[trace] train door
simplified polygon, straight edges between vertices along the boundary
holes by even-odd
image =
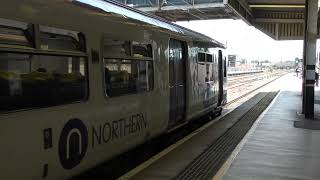
[[[219,92],[218,101],[218,105],[219,107],[222,103],[223,99],[223,88],[224,78],[224,74],[223,70],[224,72],[223,64],[224,66],[223,59],[223,55],[221,50],[219,50],[218,55],[218,71],[219,75],[218,73],[219,80],[218,78],[219,86]]]
[[[169,129],[183,122],[185,118],[186,104],[186,52],[186,48],[184,43],[178,40],[170,39],[169,46],[169,81],[170,93],[169,122]]]

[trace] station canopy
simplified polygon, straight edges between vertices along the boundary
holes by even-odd
[[[130,6],[155,14],[171,21],[182,21],[197,20],[218,19],[226,18],[237,19],[242,19],[247,23],[254,26],[271,37],[276,40],[302,40],[304,35],[304,22],[305,0],[117,0]]]

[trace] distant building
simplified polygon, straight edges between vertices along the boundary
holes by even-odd
[[[240,65],[241,64],[241,60],[238,55],[228,55],[228,61],[229,67],[235,67]]]
[[[235,67],[236,65],[236,55],[228,55],[228,59],[229,67]]]
[[[295,61],[286,61],[282,62],[279,62],[274,64],[274,67],[281,69],[291,69],[296,67]]]

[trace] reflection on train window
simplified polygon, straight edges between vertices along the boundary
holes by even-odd
[[[212,55],[210,54],[206,54],[206,62],[211,62],[212,64],[213,60],[212,59]]]
[[[49,27],[40,25],[40,49],[45,50],[59,50],[80,51],[85,51],[84,40],[84,36],[82,36],[82,33],[77,32],[68,30]]]
[[[114,97],[123,95],[128,94],[139,93],[153,90],[153,66],[152,61],[131,60],[117,59],[105,59],[105,80],[106,92],[109,97]]]
[[[106,56],[111,57],[124,57],[131,56],[131,48],[130,41],[126,41],[116,40],[105,39],[103,45],[104,45],[103,50],[104,50],[103,54]]]
[[[206,83],[214,81],[214,69],[213,60],[213,56],[212,54],[202,53],[198,53],[198,79],[199,83]]]
[[[85,99],[87,94],[86,67],[86,62],[84,58],[63,56],[38,55],[9,53],[0,53],[0,111],[8,111],[21,109],[46,107],[58,105],[80,101]]]
[[[205,55],[207,54],[203,53],[198,53],[198,62],[205,62]]]
[[[204,64],[198,63],[198,69],[197,67],[198,71],[198,81],[199,83],[203,83],[207,82],[206,73],[206,65]]]
[[[27,23],[25,23],[17,21],[9,20],[0,18],[0,44],[16,45],[23,46],[31,47],[32,45],[31,41],[27,38],[29,37],[29,39],[31,35],[30,34],[28,30],[27,32],[27,27],[28,27]]]
[[[153,57],[152,52],[152,46],[149,44],[141,43],[133,41],[132,43],[133,57],[146,57],[151,58]]]

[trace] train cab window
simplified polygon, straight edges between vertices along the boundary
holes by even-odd
[[[145,44],[132,41],[105,40],[103,46],[104,65],[105,77],[105,90],[108,97],[115,97],[124,95],[129,94],[135,94],[150,91],[152,90],[154,86],[153,71],[152,48],[151,44]]]
[[[84,37],[81,33],[74,31],[43,26],[40,25],[40,48],[43,50],[54,50],[75,51],[85,51],[84,41]]]
[[[0,44],[13,45],[25,46],[30,47],[32,46],[32,42],[27,38],[30,37],[30,33],[28,31],[28,24],[26,23],[12,20],[4,19],[0,18]]]
[[[9,111],[23,109],[46,107],[58,105],[80,101],[86,99],[87,83],[86,62],[84,58],[79,57],[44,55],[37,55],[18,53],[0,53],[0,111]]]

